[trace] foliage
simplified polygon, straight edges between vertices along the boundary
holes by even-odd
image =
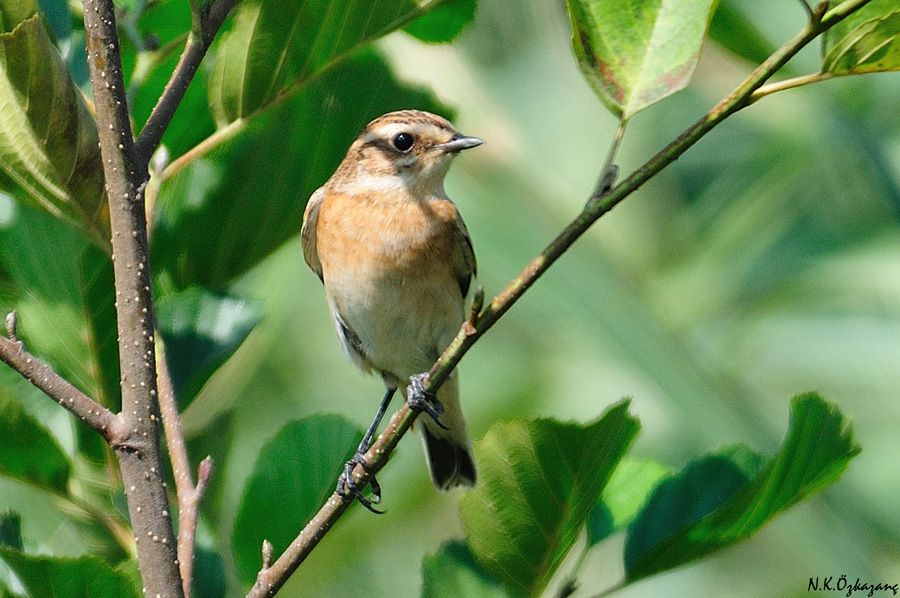
[[[812,355],[796,334],[758,327],[743,337],[728,337],[735,318],[751,328],[792,317],[816,319],[803,309],[836,294],[822,313],[844,309],[840,272],[878,266],[897,249],[896,216],[900,200],[895,172],[885,163],[891,123],[879,128],[876,111],[855,110],[867,129],[860,140],[845,121],[839,135],[858,146],[859,166],[842,165],[866,187],[825,189],[827,176],[800,181],[806,141],[741,133],[747,172],[734,172],[713,137],[699,165],[689,162],[667,181],[673,194],[647,214],[621,220],[620,252],[595,244],[587,256],[574,251],[561,274],[477,361],[462,367],[473,423],[476,433],[480,485],[460,500],[461,527],[445,515],[447,502],[407,481],[422,468],[405,445],[382,480],[389,513],[377,520],[355,512],[310,561],[307,592],[346,596],[363,575],[377,588],[414,587],[420,573],[410,564],[422,557],[422,593],[427,596],[538,595],[582,574],[605,540],[624,532],[625,585],[743,541],[784,510],[831,485],[858,451],[845,415],[814,393],[794,399],[786,439],[771,459],[742,446],[705,454],[709,447],[740,434],[770,440],[772,413],[783,414],[781,398],[838,368],[823,366],[808,378],[765,376],[740,362],[741,352],[775,334],[777,351]],[[596,114],[550,51],[528,55],[527,44],[561,46],[559,36],[468,37],[463,28],[476,16],[475,0],[350,2],[247,0],[239,4],[162,141],[168,155],[150,183],[152,260],[159,323],[195,462],[210,451],[220,466],[202,508],[196,587],[200,596],[236,595],[255,578],[262,538],[281,550],[331,491],[341,465],[353,450],[378,390],[344,374],[314,278],[301,273],[297,235],[306,197],[327,178],[365,122],[388,110],[412,107],[453,115],[437,94],[396,74],[427,44],[455,41],[470,52],[467,74],[494,91],[534,130],[507,131],[485,103],[480,121],[455,101],[461,119],[498,127],[482,134],[498,152],[450,180],[454,198],[472,188],[464,208],[489,286],[535,250],[535,237],[552,233],[562,207],[534,201],[534,195],[578,194],[570,179],[545,166],[557,156],[527,157],[534,148],[557,154],[582,176],[593,175],[597,137],[584,133],[578,143],[561,131],[593,130]],[[84,83],[84,32],[65,2],[0,0],[0,309],[18,311],[23,343],[86,393],[116,410],[120,401],[114,293],[96,125],[79,86]],[[40,596],[140,596],[121,497],[109,450],[5,369],[0,374],[0,503],[15,513],[1,513],[0,590]],[[569,0],[575,60],[605,105],[623,121],[646,108],[648,148],[676,130],[668,121],[689,122],[673,98],[669,113],[647,108],[689,85],[706,35],[739,57],[758,63],[774,44],[738,3],[707,0],[628,2]],[[122,2],[123,51],[135,124],[144,123],[175,61],[191,19],[185,2]],[[898,70],[898,14],[890,1],[877,0],[824,36],[821,68],[832,74]],[[520,416],[543,408],[589,421],[623,389],[637,388],[635,403],[657,460],[628,455],[640,424],[623,401],[589,424]],[[899,292],[880,268],[864,281],[863,309],[896,327],[900,313],[881,311]],[[517,10],[483,2],[477,17],[501,33],[515,29]],[[564,80],[572,97],[514,73],[525,60]],[[806,124],[817,136],[843,117],[837,101],[821,100],[830,117]],[[514,176],[499,166],[518,154],[535,161]],[[552,118],[539,117],[532,94],[555,106]],[[870,517],[873,508],[860,497],[845,503]],[[678,472],[663,464],[701,454]],[[765,407],[743,407],[744,387]],[[159,39],[158,49],[137,49],[149,35]],[[885,524],[878,538],[896,538],[900,531]],[[865,359],[839,359],[841,367],[863,367]],[[561,23],[561,12],[533,22]],[[624,367],[596,373],[606,360]],[[556,339],[572,341],[566,353]]]

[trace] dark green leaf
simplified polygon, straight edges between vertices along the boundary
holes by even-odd
[[[4,107],[0,114],[0,169],[24,191],[30,201],[40,205],[49,212],[89,231],[99,243],[107,243],[104,213],[102,167],[95,124],[57,51],[45,30],[38,15],[20,23],[13,32],[0,34],[0,101]]]
[[[476,561],[469,548],[464,542],[458,541],[445,542],[435,554],[423,558],[423,579],[422,598],[456,598],[460,597],[503,598],[507,596],[498,581]]]
[[[7,548],[0,548],[0,557],[14,572],[23,585],[32,596],[60,598],[95,598],[99,597],[138,598],[127,576],[115,570],[103,561],[95,557],[63,558],[30,555]]]
[[[287,89],[306,84],[325,69],[348,57],[354,50],[398,28],[437,5],[435,1],[425,3],[412,0],[352,0],[341,2],[326,0],[245,0],[237,6],[232,29],[224,35],[221,41],[209,87],[214,116],[220,126],[248,116],[269,105]]]
[[[48,487],[60,492],[65,492],[70,472],[69,460],[52,436],[30,416],[23,409],[20,403],[11,397],[4,388],[0,388],[0,457],[0,475],[8,476],[41,486]]]
[[[853,439],[850,425],[837,408],[821,399],[816,393],[797,396],[791,403],[790,428],[781,450],[759,473],[754,473],[758,466],[751,452],[744,450],[694,463],[670,481],[661,484],[630,530],[625,551],[626,577],[631,581],[673,568],[749,537],[777,514],[835,481],[859,450]]]
[[[600,501],[593,508],[587,524],[588,544],[593,546],[614,533],[625,528],[630,524],[645,505],[651,493],[661,480],[671,473],[670,468],[651,460],[640,459],[625,457],[615,470],[603,491]]]
[[[399,85],[380,57],[366,52],[329,71],[277,109],[254,121],[242,132],[190,164],[161,184],[152,248],[154,264],[168,273],[178,288],[197,284],[222,291],[234,277],[248,270],[291,237],[298,234],[307,198],[330,176],[365,123],[385,112],[413,106],[449,115],[449,110],[436,102],[427,92]]]
[[[193,582],[193,595],[202,598],[224,598],[226,594],[225,572],[222,558],[214,551],[199,545],[196,549]]]
[[[762,33],[758,30],[750,19],[741,11],[742,3],[738,0],[722,0],[716,10],[709,28],[709,35],[712,40],[734,54],[752,63],[757,64],[763,62],[775,49]]]
[[[254,581],[260,565],[260,550],[263,540],[268,539],[272,544],[276,554],[280,554],[325,501],[334,491],[337,479],[345,462],[352,456],[363,432],[339,416],[318,415],[285,425],[261,450],[252,475],[245,486],[233,531],[233,543],[239,580],[248,585]]]
[[[15,512],[8,511],[4,513],[0,513],[0,547],[10,548],[16,550],[22,550],[21,521],[21,517]]]
[[[20,23],[30,18],[36,14],[37,10],[37,4],[35,0],[0,0],[0,32],[7,32],[11,31]]]
[[[185,408],[217,368],[228,359],[263,317],[259,303],[226,295],[213,293],[197,287],[193,287],[181,293],[164,296],[158,303],[158,323],[165,342],[166,357],[173,384],[181,407]]]
[[[418,18],[403,29],[408,33],[423,41],[430,43],[443,43],[451,41],[458,35],[467,24],[473,20],[476,10],[476,0],[447,0],[429,12]]]
[[[686,86],[695,68],[708,24],[716,5],[716,0],[658,0],[651,2],[643,0],[567,0],[568,12],[573,32],[572,43],[580,68],[601,99],[612,112],[624,119]]]
[[[839,74],[872,72],[900,70],[900,12],[896,0],[874,0],[828,30],[823,37],[823,71]]]
[[[57,43],[62,42],[69,39],[72,33],[72,17],[66,0],[38,0],[40,11],[44,18],[47,26]]]
[[[481,472],[478,486],[462,498],[460,508],[469,546],[479,561],[499,579],[514,595],[537,595],[543,590],[581,531],[604,486],[638,431],[639,422],[627,413],[629,403],[625,401],[613,407],[601,418],[587,425],[545,420],[519,420],[495,425],[474,448]]]

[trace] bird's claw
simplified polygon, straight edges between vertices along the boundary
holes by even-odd
[[[344,501],[349,502],[356,500],[371,512],[378,514],[384,514],[383,510],[377,509],[374,505],[380,504],[382,499],[381,494],[381,488],[374,475],[370,476],[369,481],[372,491],[373,499],[367,497],[353,479],[353,471],[358,464],[368,471],[368,467],[364,459],[362,454],[357,453],[353,458],[346,463],[343,471],[338,479],[336,491]]]
[[[435,393],[430,391],[425,391],[425,383],[428,378],[428,373],[415,375],[410,377],[410,383],[407,388],[407,403],[412,411],[427,413],[437,425],[446,430],[450,429],[440,421],[440,417],[443,413],[444,409],[443,405],[438,401]]]

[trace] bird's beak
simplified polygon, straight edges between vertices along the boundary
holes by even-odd
[[[459,134],[455,134],[449,141],[435,146],[436,149],[449,153],[456,153],[462,150],[473,148],[483,144],[484,142],[481,138],[466,136]]]

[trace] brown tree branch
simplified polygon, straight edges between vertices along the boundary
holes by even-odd
[[[113,445],[126,437],[124,425],[119,417],[83,393],[77,388],[53,371],[51,367],[25,350],[23,343],[17,338],[15,312],[6,315],[7,337],[0,336],[0,359],[55,401],[78,417]]]
[[[237,0],[216,0],[209,6],[197,0],[191,3],[192,13],[192,30],[178,63],[135,143],[135,154],[140,164],[146,165],[159,144],[187,89],[218,30]]]
[[[157,363],[160,410],[166,437],[166,444],[172,466],[179,512],[178,541],[178,558],[184,595],[190,597],[195,546],[195,534],[199,505],[212,472],[212,460],[210,455],[203,459],[198,467],[198,474],[196,486],[193,481],[174,389],[165,358],[164,347],[157,330]]]
[[[151,296],[143,186],[146,163],[137,161],[129,120],[113,0],[84,0],[84,16],[88,61],[93,91],[100,146],[109,203],[114,268],[119,355],[121,370],[122,410],[120,416],[124,424],[126,437],[114,446],[124,486],[145,595],[182,597],[183,593],[160,453],[154,348],[154,310]]]
[[[750,104],[753,92],[758,89],[800,50],[824,31],[872,0],[849,0],[807,24],[801,32],[781,47],[757,68],[727,96],[696,122],[618,185],[607,192],[593,195],[581,213],[495,297],[478,316],[474,328],[471,321],[464,322],[455,338],[430,370],[425,390],[433,393],[445,381],[471,346],[512,307],[527,290],[590,226],[686,151],[711,130],[730,116]],[[274,595],[349,507],[350,503],[336,491],[276,561],[262,568],[246,598],[258,598]],[[383,468],[400,439],[410,427],[417,415],[405,403],[392,417],[384,431],[352,473],[357,486],[361,488]],[[601,174],[601,182],[612,169],[608,163]],[[615,140],[610,151],[615,151],[619,143]]]

